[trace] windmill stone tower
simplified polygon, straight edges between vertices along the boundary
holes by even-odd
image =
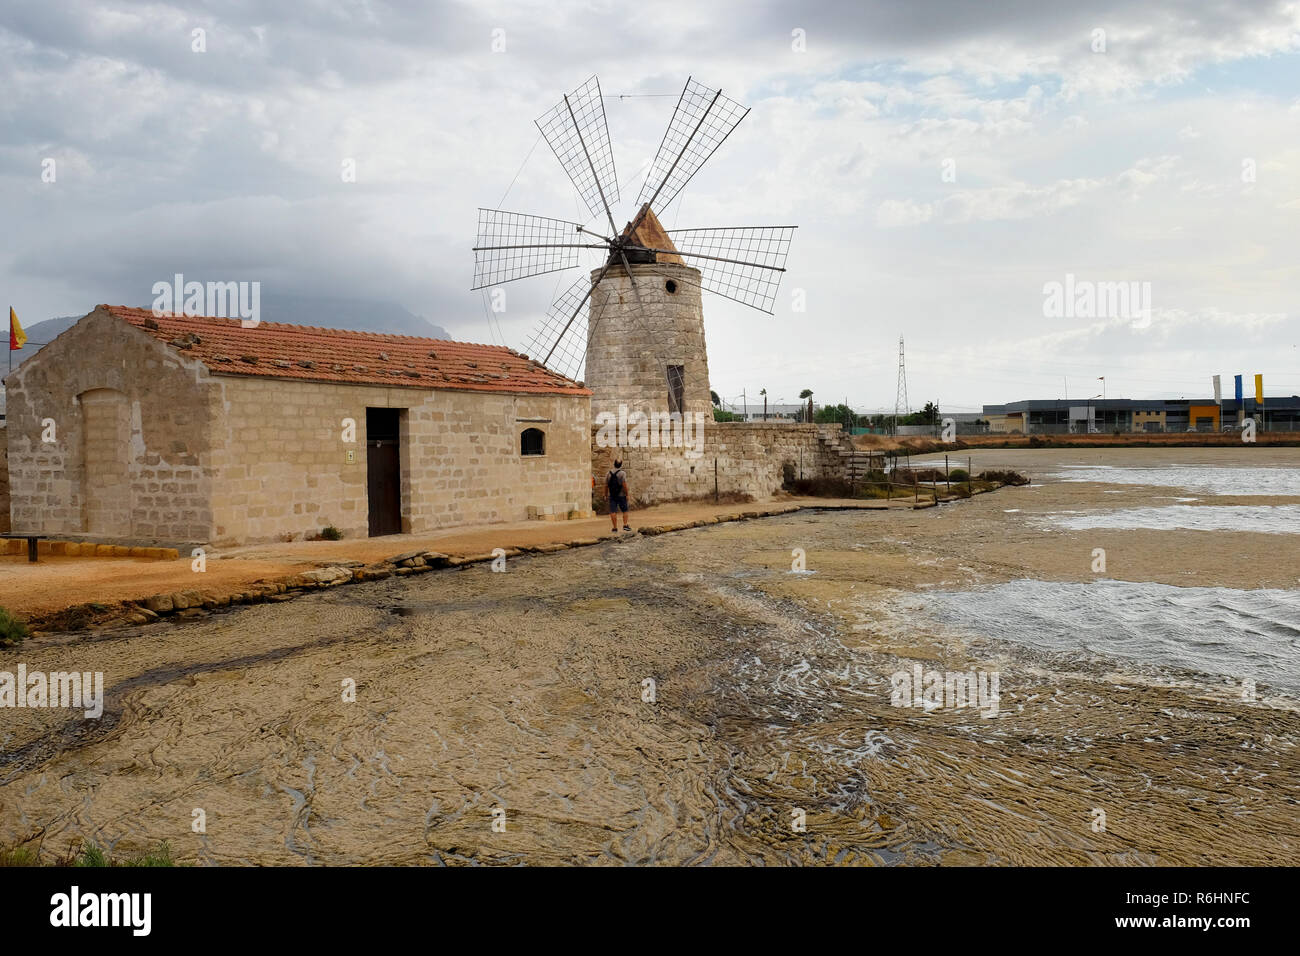
[[[666,251],[629,254],[628,271],[592,270],[592,313],[600,315],[600,323],[588,325],[585,361],[585,383],[592,391],[592,414],[628,412],[710,414],[711,404],[701,296],[702,273],[685,263],[647,205],[636,228],[623,232],[639,247]]]

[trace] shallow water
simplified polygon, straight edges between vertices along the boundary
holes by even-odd
[[[1121,529],[1235,531],[1275,534],[1300,534],[1300,505],[1262,506],[1207,505],[1203,506],[1173,505],[1172,506],[1131,508],[1102,512],[1078,512],[1050,513],[1039,517],[1035,523],[1072,530],[1100,528]]]
[[[1217,495],[1300,495],[1300,468],[1276,467],[1237,467],[1194,465],[1176,465],[1164,467],[1134,467],[1065,465],[1063,470],[1044,476],[1066,482],[1089,482],[1177,487],[1204,494]]]
[[[1088,582],[1061,582],[1020,579],[982,590],[932,592],[926,595],[920,609],[934,620],[950,628],[1022,644],[1039,650],[1135,659],[1148,664],[1194,670],[1236,680],[1249,679],[1300,696],[1300,591],[1271,589],[1243,590],[1219,587],[1176,587],[1156,583],[1103,580]]]

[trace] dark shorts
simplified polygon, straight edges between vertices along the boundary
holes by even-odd
[[[610,500],[609,509],[611,514],[620,511],[624,513],[628,513],[628,499],[626,495],[613,496]]]

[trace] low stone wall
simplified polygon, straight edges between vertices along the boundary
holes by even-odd
[[[600,447],[597,429],[593,429],[592,459],[595,497],[604,499],[605,480],[616,454],[623,460],[631,497],[640,507],[663,502],[713,498],[715,491],[721,496],[742,496],[751,500],[765,500],[782,490],[787,466],[793,478],[843,478],[844,458],[835,450],[840,440],[840,425],[761,422],[706,423],[702,442],[696,448],[666,447]]]
[[[37,547],[38,555],[81,557],[123,557],[174,560],[179,557],[179,549],[162,547],[128,546],[89,542],[61,540],[39,540]],[[0,542],[0,554],[19,555],[29,553],[26,539],[14,538]]]

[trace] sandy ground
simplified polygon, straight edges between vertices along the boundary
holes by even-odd
[[[94,722],[51,710],[0,711],[0,843],[42,840],[51,854],[86,836],[125,852],[168,839],[179,858],[202,863],[335,863],[1196,864],[1293,864],[1300,849],[1295,703],[1268,692],[1249,705],[1222,683],[1105,661],[1063,660],[990,639],[953,635],[893,610],[898,596],[1021,579],[1089,580],[1089,551],[1104,539],[1114,579],[1295,588],[1300,552],[1291,536],[1218,532],[1088,531],[1046,535],[1027,517],[1036,511],[1149,504],[1169,489],[1127,486],[1118,496],[1095,484],[1060,484],[1010,489],[925,511],[808,512],[510,560],[504,575],[481,565],[315,593],[288,604],[247,606],[195,622],[84,636],[47,635],[3,659],[4,668],[103,670],[109,689],[106,715]],[[948,670],[995,669],[1002,674],[1000,712],[991,720],[967,710],[925,711],[889,706],[889,674],[916,664]],[[1064,463],[1240,462],[1240,454],[1218,449],[987,452],[996,463],[1044,473]],[[1251,464],[1300,465],[1295,449],[1252,450]],[[790,573],[794,548],[805,551],[808,574]],[[192,833],[193,810],[206,812],[206,833]]]
[[[157,593],[193,589],[233,592],[257,582],[343,561],[372,563],[406,551],[435,550],[451,555],[484,554],[498,547],[507,549],[606,536],[611,532],[608,515],[590,519],[549,522],[536,520],[448,530],[422,535],[402,535],[334,541],[304,541],[251,546],[208,552],[203,573],[194,572],[189,554],[174,560],[69,557],[42,555],[38,563],[29,563],[25,555],[0,555],[0,606],[23,615],[45,614],[77,604],[142,599]],[[715,505],[711,503],[670,504],[631,511],[633,525],[676,523],[746,510],[755,506],[735,503]],[[829,504],[875,508],[911,506],[911,498],[865,502],[843,502],[792,497],[781,500],[781,504]]]

